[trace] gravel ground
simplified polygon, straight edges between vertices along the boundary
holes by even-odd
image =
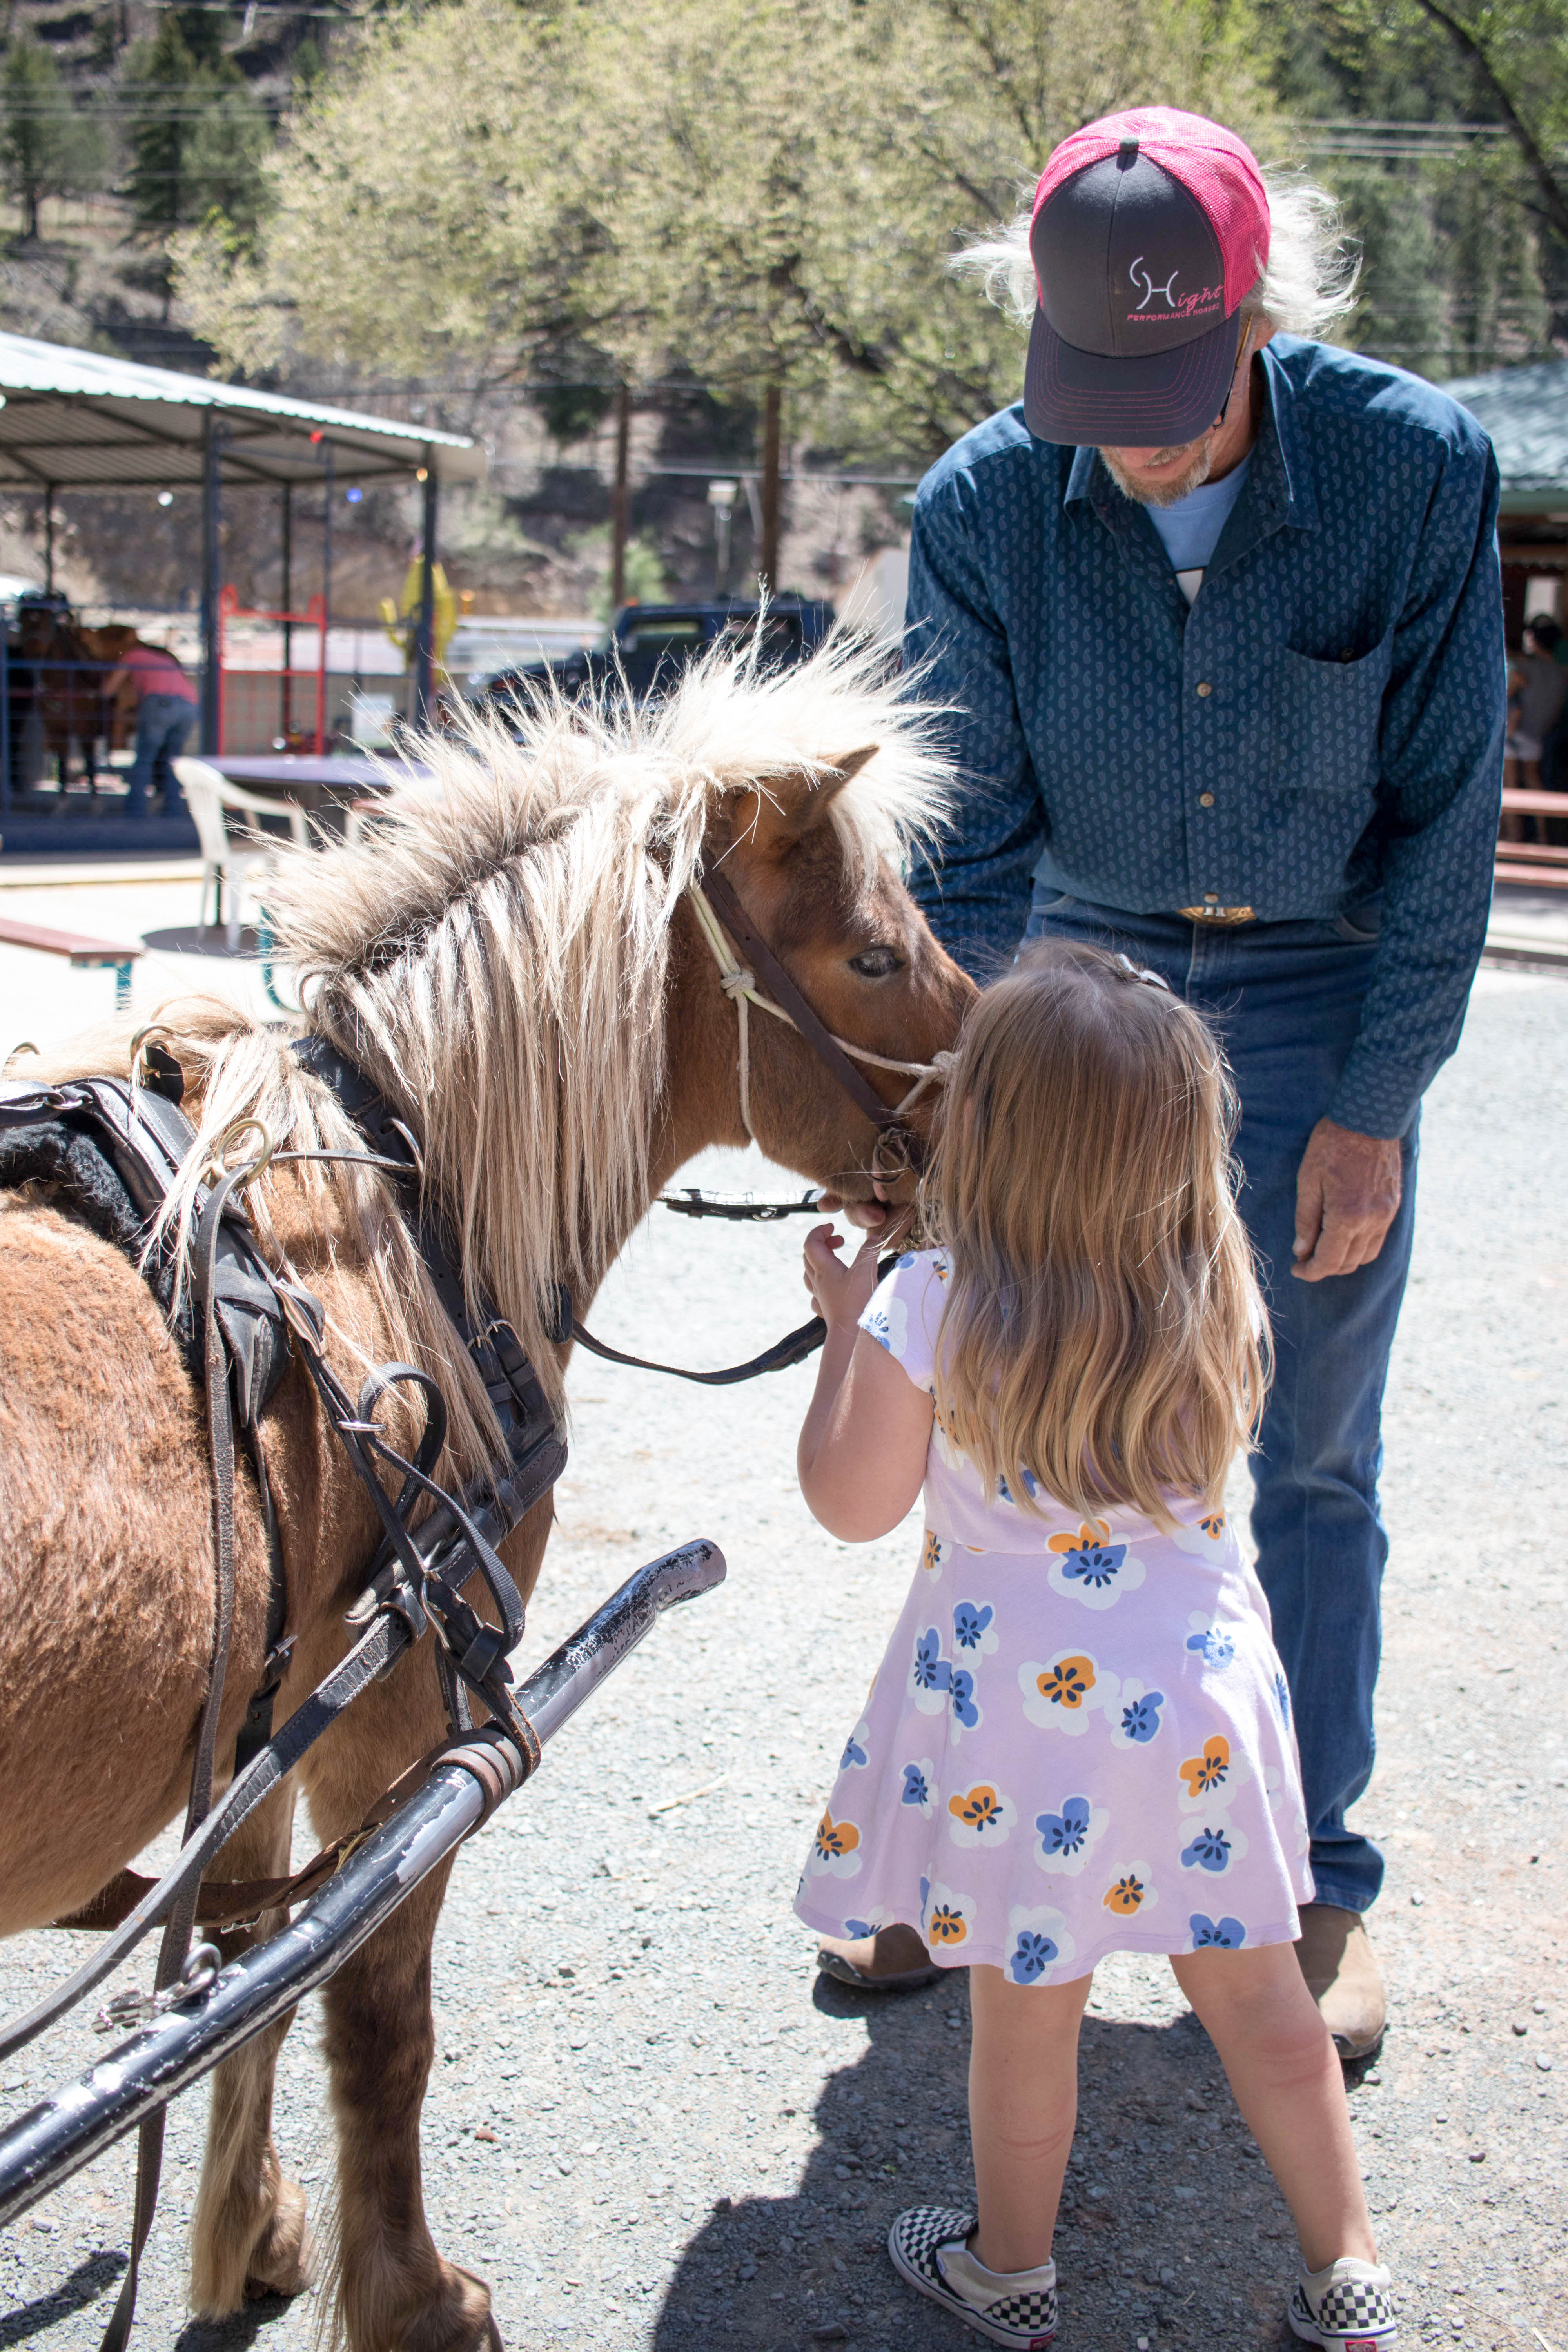
[[[525,1654],[535,1660],[638,1561],[700,1533],[727,1550],[727,1586],[668,1620],[552,1749],[544,1771],[459,1860],[435,1955],[440,2053],[426,2112],[426,2199],[442,2249],[491,2280],[508,2347],[842,2347],[911,2352],[972,2340],[895,2281],[880,2242],[901,2204],[967,2195],[965,1979],[882,2004],[818,1981],[789,1903],[809,1832],[914,1564],[913,1531],[850,1553],[809,1521],[790,1466],[809,1370],[738,1391],[701,1391],[582,1360],[574,1377],[576,1442]],[[1415,1272],[1397,1348],[1387,1419],[1390,1568],[1380,1768],[1363,1815],[1389,1850],[1389,1885],[1373,1924],[1392,1982],[1386,2053],[1352,2093],[1373,2210],[1405,2293],[1406,2342],[1568,2352],[1568,2247],[1562,2197],[1567,2035],[1561,1533],[1565,1486],[1563,1174],[1568,1145],[1568,989],[1559,980],[1484,973],[1462,1048],[1428,1098]],[[1083,2042],[1081,2123],[1058,2249],[1068,2352],[1277,2346],[1294,2251],[1286,2211],[1230,2105],[1213,2051],[1160,1962],[1124,1957],[1100,1971]],[[731,1361],[800,1318],[800,1228],[698,1228],[657,1212],[596,1306],[595,1328],[633,1350]],[[131,2165],[117,2149],[0,2242],[0,2345],[93,2346],[125,2246]],[[261,2304],[221,2328],[184,2321],[182,2262],[205,2104],[195,2092],[174,2110],[166,2193],[144,2278],[139,2342],[192,2352],[305,2352],[321,2320],[318,2297]],[[320,2202],[332,2169],[309,2009],[283,2055],[278,2138]],[[71,1963],[78,1938],[31,1936],[5,1949],[0,2010],[14,2012]],[[85,2029],[0,2070],[1,2113],[84,2061]],[[690,1175],[730,1189],[772,1187],[761,1163],[717,1156]]]

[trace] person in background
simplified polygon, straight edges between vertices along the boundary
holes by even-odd
[[[170,762],[183,751],[196,714],[196,690],[188,674],[173,652],[133,637],[105,682],[104,694],[110,702],[128,690],[135,698],[135,750],[128,778],[127,815],[142,818],[155,781],[163,791],[164,814],[173,814],[183,807],[183,795]]]
[[[1523,654],[1510,660],[1510,732],[1505,746],[1505,786],[1510,789],[1559,789],[1563,713],[1568,705],[1568,670],[1563,666],[1568,648],[1556,621],[1551,615],[1537,615],[1525,624]],[[1510,813],[1503,817],[1502,838],[1513,840],[1527,838],[1519,813]],[[1530,821],[1534,838],[1546,839],[1546,820],[1536,813]]]
[[[1351,308],[1352,287],[1330,200],[1291,174],[1268,181],[1244,142],[1222,124],[1151,106],[1079,129],[1050,155],[1029,214],[971,259],[1031,331],[1022,403],[967,433],[928,473],[914,501],[906,648],[963,779],[951,820],[911,886],[946,950],[984,982],[1007,967],[1026,933],[1104,945],[1156,971],[1220,1034],[1240,1095],[1241,1211],[1264,1283],[1279,1364],[1253,1463],[1252,1532],[1300,1740],[1316,1895],[1301,1908],[1300,1968],[1346,2060],[1368,2056],[1384,2030],[1385,1989],[1363,1922],[1383,1885],[1383,1855],[1348,1812],[1370,1782],[1386,1538],[1379,1506],[1382,1393],[1411,1256],[1420,1097],[1457,1044],[1487,929],[1499,813],[1505,694],[1496,460],[1475,418],[1432,383],[1320,340]],[[931,1958],[912,1923],[823,1939],[820,1965],[873,1990],[921,1981]],[[1097,1154],[1096,1135],[1063,1133],[1063,1150]]]

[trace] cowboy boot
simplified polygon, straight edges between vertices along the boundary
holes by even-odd
[[[931,1963],[928,1949],[913,1927],[896,1923],[858,1939],[822,1938],[816,1958],[818,1969],[837,1980],[859,1990],[880,1993],[914,1991],[933,1982],[944,1972]]]
[[[1372,2058],[1382,2043],[1385,2021],[1385,1990],[1383,1977],[1369,1940],[1362,1914],[1320,1901],[1300,1906],[1300,1936],[1295,1947],[1304,1978],[1345,2063]]]

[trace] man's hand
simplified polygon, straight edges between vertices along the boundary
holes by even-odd
[[[1366,1137],[1323,1118],[1312,1130],[1299,1171],[1293,1275],[1310,1282],[1351,1272],[1375,1260],[1400,1203],[1402,1186],[1401,1148],[1398,1140]]]

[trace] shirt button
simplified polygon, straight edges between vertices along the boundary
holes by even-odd
[[[1218,893],[1205,892],[1204,896],[1204,903],[1211,905],[1218,904]]]
[[[1212,695],[1213,688],[1211,682],[1204,681],[1197,684],[1196,692],[1199,698],[1205,698]]]
[[[1211,793],[1204,793],[1199,795],[1199,805],[1204,808],[1212,808],[1215,804],[1215,795]]]

